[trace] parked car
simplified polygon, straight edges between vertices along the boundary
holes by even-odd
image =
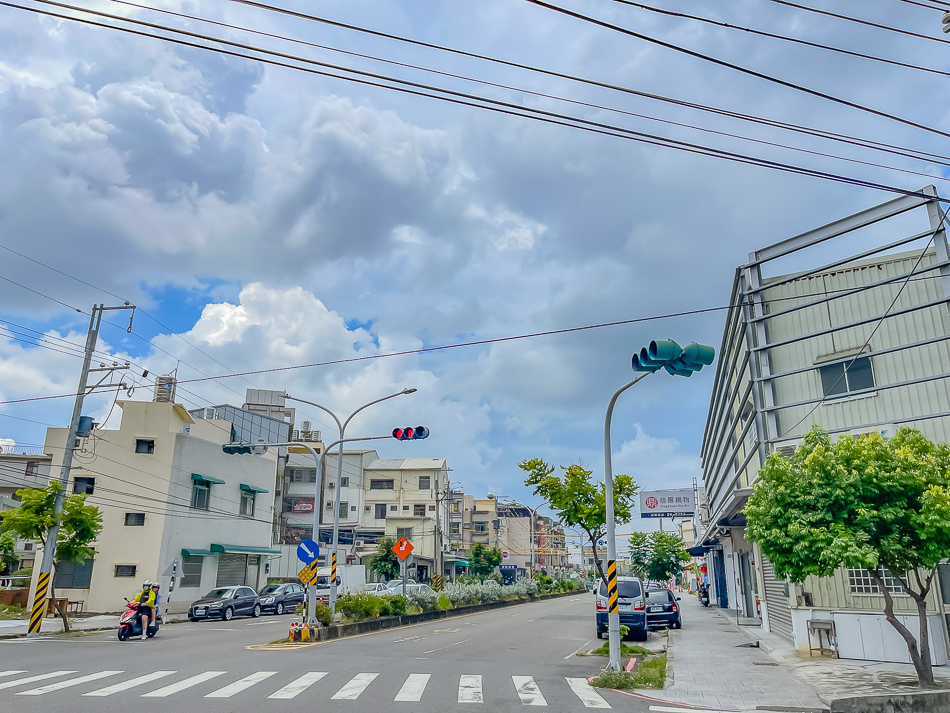
[[[629,631],[628,636],[634,640],[645,641],[647,637],[646,616],[646,598],[643,585],[639,578],[627,577],[618,577],[618,599],[620,624],[628,627]],[[596,595],[596,633],[600,640],[608,630],[608,605],[606,584],[600,580]]]
[[[259,596],[252,588],[245,586],[232,586],[230,587],[220,587],[213,590],[200,599],[191,604],[188,616],[191,621],[213,618],[220,618],[225,621],[229,621],[235,616],[245,615],[259,617],[262,611],[262,606]]]
[[[649,627],[658,627],[663,626],[679,630],[682,626],[680,608],[676,601],[680,600],[670,589],[654,590],[647,589],[647,620]]]
[[[421,591],[429,593],[435,594],[435,591],[425,584],[411,583],[407,583],[406,588],[406,593]],[[389,589],[384,593],[388,594],[402,594],[403,592],[402,582],[400,582]]]
[[[374,582],[365,584],[365,592],[376,595],[381,595],[387,592],[388,590],[386,583],[378,582]]]
[[[262,610],[266,612],[272,611],[279,616],[286,611],[294,612],[297,606],[305,600],[305,591],[301,585],[290,583],[283,584],[269,584],[262,588],[258,593]]]
[[[401,589],[403,581],[402,579],[396,579],[387,581],[385,584],[387,590],[391,590],[397,587]],[[409,577],[406,581],[407,585],[415,585],[416,581]]]

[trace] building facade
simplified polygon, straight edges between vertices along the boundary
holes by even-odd
[[[49,480],[51,457],[43,453],[42,449],[34,446],[5,446],[0,449],[0,511],[19,509],[20,503],[16,491],[26,488],[42,489],[46,487]],[[15,552],[18,558],[18,565],[15,570],[33,568],[38,543],[31,540],[16,539]]]

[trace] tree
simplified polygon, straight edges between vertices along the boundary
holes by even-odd
[[[55,550],[54,566],[63,563],[79,563],[91,558],[97,551],[90,545],[97,537],[102,527],[102,517],[98,508],[85,504],[86,494],[65,496],[62,513],[57,517],[55,510],[55,501],[63,486],[57,481],[52,481],[45,489],[22,489],[15,492],[22,502],[19,508],[0,513],[0,531],[22,539],[37,540],[45,547],[51,529],[58,523],[59,529]],[[51,579],[49,593],[63,622],[65,632],[70,630],[67,616],[55,597],[55,590]]]
[[[390,537],[379,539],[374,556],[369,565],[371,570],[377,574],[385,581],[392,580],[398,578],[400,574],[400,562],[392,548],[395,546],[395,539]]]
[[[16,554],[15,550],[16,546],[16,539],[9,533],[0,534],[0,574],[9,574],[16,570],[19,562],[19,558]]]
[[[865,569],[883,597],[886,619],[904,639],[922,687],[934,686],[925,603],[932,586],[938,563],[950,553],[950,445],[933,443],[916,430],[903,428],[889,441],[874,433],[856,438],[842,437],[832,445],[829,435],[815,426],[790,459],[773,453],[766,462],[745,509],[747,521],[746,538],[759,544],[779,575],[800,583],[808,576],[831,576],[840,566]],[[915,602],[919,620],[919,633],[917,637],[894,615],[894,600],[883,579],[888,575],[898,581],[902,590]]]
[[[690,560],[689,555],[685,552],[681,538],[676,534],[658,531],[650,533],[637,532],[633,534],[629,540],[631,567],[636,576],[654,581],[665,582],[677,575]]]
[[[561,468],[564,472],[563,478],[554,475],[555,469],[541,459],[536,458],[520,462],[519,467],[527,473],[525,485],[533,487],[534,494],[543,498],[555,513],[562,525],[581,528],[589,538],[595,564],[602,580],[606,583],[605,571],[597,551],[597,541],[603,537],[606,531],[606,501],[604,484],[591,482],[592,471],[577,463]],[[633,499],[639,488],[630,476],[623,474],[613,476],[613,495],[615,524],[626,524],[632,517]]]
[[[499,547],[489,549],[480,543],[476,543],[473,547],[471,556],[469,559],[469,569],[471,573],[483,579],[492,574],[494,570],[502,561],[502,554]]]

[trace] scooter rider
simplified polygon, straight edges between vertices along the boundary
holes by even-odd
[[[160,582],[153,582],[150,589],[155,596],[155,608],[154,612],[155,614],[154,619],[157,623],[161,618],[161,601]],[[160,622],[164,624],[164,621]]]
[[[154,615],[154,608],[156,605],[156,592],[152,590],[153,582],[147,579],[143,584],[143,589],[131,600],[139,605],[138,610],[141,616],[142,634],[142,641],[147,640],[147,629],[151,619]]]

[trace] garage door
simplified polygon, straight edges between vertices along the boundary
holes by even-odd
[[[787,585],[786,581],[777,579],[772,565],[768,559],[763,555],[762,559],[763,575],[767,611],[770,631],[777,634],[790,643],[794,643],[791,612],[788,602]]]
[[[216,586],[219,587],[241,585],[246,585],[247,558],[247,554],[219,554]]]

